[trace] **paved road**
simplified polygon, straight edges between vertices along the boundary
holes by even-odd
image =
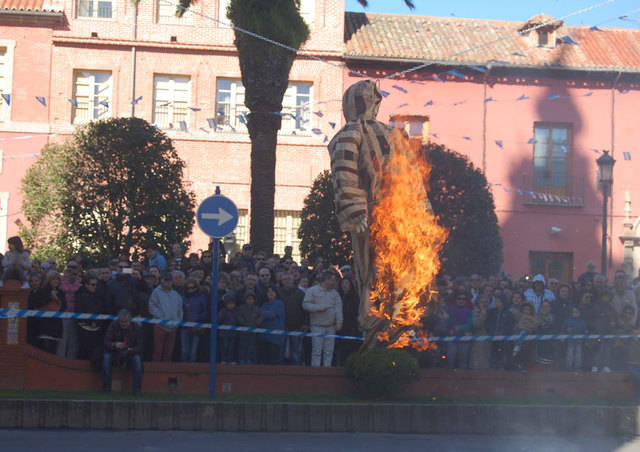
[[[201,432],[101,431],[56,431],[0,430],[0,448],[3,452],[28,451],[66,452],[71,451],[139,451],[143,452],[170,451],[223,451],[242,452],[246,451],[311,452],[335,452],[352,451],[375,452],[431,451],[517,452],[541,451],[548,452],[596,452],[613,451],[628,452],[640,450],[640,439],[623,439],[596,437],[588,438],[555,438],[522,436],[506,437],[493,437],[473,435],[411,435],[354,433],[342,434],[329,433],[323,434],[297,433],[205,433]]]

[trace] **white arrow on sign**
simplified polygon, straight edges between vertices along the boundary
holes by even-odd
[[[202,213],[201,217],[204,220],[218,220],[218,227],[229,221],[233,219],[233,216],[223,209],[219,207],[218,209],[218,213]]]

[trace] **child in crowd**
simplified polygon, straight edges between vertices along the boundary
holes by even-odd
[[[237,334],[233,331],[219,330],[221,356],[220,360],[222,364],[229,363],[235,364],[236,360]],[[229,293],[223,296],[223,300],[224,308],[219,312],[218,319],[218,323],[221,325],[228,325],[233,326],[238,324],[238,317],[236,309],[236,302],[234,294]]]
[[[569,339],[567,344],[566,363],[566,370],[579,370],[582,366],[582,355],[583,339]],[[582,317],[581,310],[577,307],[572,308],[572,316],[565,321],[562,328],[562,334],[572,334],[574,335],[585,334],[587,329],[586,323]]]
[[[256,304],[256,296],[254,292],[246,292],[244,299],[244,304],[237,307],[236,312],[237,323],[239,326],[254,327],[259,327],[263,320],[262,314],[259,307]],[[238,340],[238,361],[242,364],[257,364],[257,354],[256,335],[253,333],[240,333]]]

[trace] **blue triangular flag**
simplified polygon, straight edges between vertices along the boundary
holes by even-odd
[[[599,150],[594,148],[593,150],[592,148],[592,152],[596,153],[597,154],[601,153],[600,152]]]
[[[403,108],[408,106],[410,104],[406,103],[404,103],[400,105],[396,108]]]
[[[518,98],[517,97],[517,101],[520,101],[529,99],[529,97],[524,94],[522,95]]]
[[[1,94],[1,96],[7,104],[8,105],[12,104],[11,103],[11,94]]]
[[[312,131],[314,134],[318,135],[322,134],[322,130],[318,128],[313,128]]]
[[[467,100],[464,100],[456,102],[452,105],[455,106],[456,106],[464,104],[466,101]]]
[[[568,147],[565,145],[561,145],[561,150],[565,153],[569,152],[568,151]]]
[[[163,107],[168,106],[172,103],[170,102],[166,102],[164,103],[159,105],[159,107]]]
[[[527,55],[517,52],[513,52],[512,55],[518,57],[526,57]]]
[[[503,141],[501,140],[495,140],[496,145],[501,148],[503,148]]]
[[[593,95],[593,92],[588,92],[583,95],[585,97],[589,97]]]
[[[621,95],[629,93],[631,91],[628,89],[623,90],[619,91],[619,95],[620,93]]]
[[[552,94],[547,97],[548,100],[553,100],[563,97],[559,94]]]
[[[208,134],[210,133],[209,130],[203,127],[200,127],[200,130]]]
[[[464,79],[465,77],[466,76],[462,73],[458,71],[452,69],[452,70],[447,71],[446,73],[454,76],[458,78]]]
[[[382,90],[381,91],[382,96],[386,98],[387,97],[391,94],[390,93],[386,91]]]
[[[188,131],[188,129],[186,121],[180,121],[179,123],[180,129],[181,131],[186,132]]]
[[[495,99],[491,97],[487,97],[489,98],[484,99],[484,102],[490,102],[495,101]]]
[[[438,76],[438,74],[432,74],[432,79],[436,80],[437,81],[443,82],[444,84],[445,80]]]
[[[224,116],[225,114],[224,110],[216,110],[216,113],[221,116]],[[280,115],[282,115],[281,112]]]
[[[524,194],[522,190],[521,189],[517,189],[518,194],[521,196]]]
[[[438,138],[438,134],[436,133],[431,133],[432,136],[436,138]]]
[[[325,135],[323,141],[325,143],[329,141],[329,139],[327,135]]]
[[[72,106],[76,108],[78,107],[78,103],[76,99],[74,98],[69,98],[68,100],[72,105]]]
[[[392,85],[392,89],[393,88],[403,93],[408,93],[408,91],[404,88],[398,85]]]
[[[245,114],[240,114],[242,115],[237,115],[239,119],[242,124],[246,124],[247,122],[245,116]]]
[[[143,99],[143,96],[140,96],[131,101],[131,104],[134,105],[135,105]]]
[[[41,96],[35,96],[36,100],[42,104],[42,105],[46,107],[47,105],[45,97]]]
[[[624,160],[628,160],[629,161],[631,160],[631,156],[629,152],[623,152]]]
[[[108,101],[104,100],[102,101],[100,101],[99,104],[105,106],[107,108],[109,108],[109,104]]]
[[[425,108],[427,106],[430,106],[434,104],[435,103],[431,100],[430,100],[424,104]]]
[[[477,71],[482,73],[486,73],[487,71],[487,69],[483,67],[474,65],[470,66],[467,66],[470,68]]]
[[[196,112],[201,111],[201,108],[197,107],[189,107],[189,109]]]
[[[334,128],[335,130],[336,124],[335,122],[329,122],[329,124],[333,130]]]
[[[217,127],[217,123],[215,119],[216,118],[207,118],[207,120],[208,124],[211,129],[216,129]]]
[[[527,143],[528,144],[536,144],[537,142],[538,141],[534,139],[536,138],[530,138]]]
[[[560,40],[566,43],[577,45],[578,43],[569,36],[567,35],[562,37],[561,36]]]
[[[601,32],[605,32],[607,31],[600,28],[596,25],[595,25],[591,27],[590,28],[591,31]]]
[[[313,113],[319,117],[323,117],[324,115],[321,111],[317,111]]]
[[[463,139],[468,140],[466,141],[471,141],[472,140],[471,137],[467,136],[463,136]]]

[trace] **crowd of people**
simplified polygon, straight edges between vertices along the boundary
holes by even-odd
[[[105,375],[105,390],[109,389],[111,366],[121,362],[141,371],[143,361],[209,362],[210,329],[130,322],[135,317],[207,323],[211,321],[210,303],[213,257],[211,249],[185,255],[180,244],[172,245],[166,257],[156,246],[145,249],[146,259],[132,261],[128,255],[110,259],[108,266],[96,267],[78,254],[61,265],[54,259],[33,260],[18,237],[9,238],[9,250],[2,259],[3,280],[18,279],[29,289],[28,309],[118,315],[114,322],[65,319],[28,318],[28,343],[60,356],[89,360]],[[439,276],[433,301],[423,316],[423,331],[430,336],[465,336],[547,334],[629,334],[636,330],[640,300],[640,277],[632,280],[622,270],[617,271],[611,285],[590,261],[587,270],[574,283],[546,280],[543,274],[518,278],[474,275],[467,277]],[[339,268],[322,259],[295,263],[289,246],[283,256],[255,252],[248,243],[234,256],[221,255],[218,288],[218,320],[220,324],[362,337],[357,324],[359,301],[352,268],[347,264]],[[424,367],[525,370],[531,366],[600,372],[626,368],[631,340],[572,340],[562,341],[446,342],[421,353],[415,352]],[[326,337],[311,338],[219,330],[217,356],[220,363],[330,366],[344,364],[347,356],[359,348],[359,341]]]

